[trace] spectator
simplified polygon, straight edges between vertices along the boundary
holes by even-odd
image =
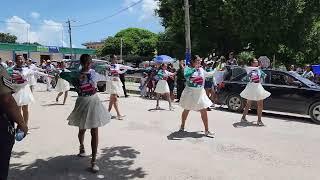
[[[129,97],[129,94],[128,96],[125,84],[125,73],[121,73],[123,74],[119,74],[120,81],[122,82],[122,87],[125,97],[125,98]],[[122,62],[120,63],[124,65],[124,62],[121,60]],[[123,70],[125,69],[120,69]]]
[[[185,87],[185,83],[186,81],[184,75],[185,62],[184,60],[180,60],[179,63],[179,68],[177,72],[176,78],[177,80],[177,102],[180,102],[181,95]]]
[[[174,91],[175,85],[175,76],[169,76],[167,80],[168,86],[169,84],[170,93],[170,97],[172,101],[175,99]],[[171,63],[170,65],[169,63],[168,67],[168,71],[172,73],[175,73],[176,71]]]
[[[232,65],[230,66],[238,65],[237,61],[234,55],[234,52],[230,52],[229,54],[229,58],[227,62],[227,65]]]
[[[1,66],[6,69],[8,68],[7,64],[3,62],[2,58],[0,58],[0,66]]]
[[[312,73],[312,69],[310,65],[306,65],[305,68],[304,73],[303,71],[302,77],[306,78],[312,81],[314,80],[315,76],[313,72]]]

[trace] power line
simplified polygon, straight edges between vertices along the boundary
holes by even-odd
[[[142,2],[144,1],[142,0],[140,0],[127,7],[118,11],[113,14],[97,20],[83,24],[71,26],[74,27],[81,27],[97,23],[101,22],[105,20],[113,17],[121,13],[126,11],[135,6],[141,3]]]

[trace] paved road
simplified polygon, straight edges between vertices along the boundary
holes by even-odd
[[[240,119],[240,115],[222,110],[209,111],[210,129],[217,133],[215,138],[202,137],[203,127],[198,113],[194,112],[190,114],[186,129],[188,133],[180,134],[175,132],[179,127],[181,109],[176,105],[176,110],[172,112],[166,110],[160,111],[147,111],[155,107],[155,102],[141,99],[135,96],[125,99],[120,99],[121,109],[128,117],[123,121],[114,120],[106,126],[100,129],[99,162],[101,170],[98,174],[91,174],[87,169],[90,159],[89,158],[80,159],[74,155],[78,153],[77,129],[67,125],[66,119],[73,107],[76,97],[72,92],[67,104],[63,106],[54,103],[56,92],[42,92],[38,90],[35,94],[37,101],[31,107],[31,134],[22,142],[16,143],[11,163],[10,180],[83,180],[106,179],[112,180],[125,179],[172,180],[203,180],[264,180],[277,179],[286,180],[319,179],[320,159],[319,155],[320,143],[320,126],[309,123],[308,119],[274,115],[267,114],[264,120],[266,127],[257,127],[251,126],[243,127],[236,123]],[[90,151],[90,136],[87,132],[86,147],[88,154]],[[107,94],[101,94],[101,100],[106,104]],[[167,108],[167,102],[161,102],[162,108]],[[255,121],[256,117],[250,116],[249,121]]]

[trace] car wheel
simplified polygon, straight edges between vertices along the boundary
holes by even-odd
[[[227,103],[228,109],[231,111],[239,112],[243,111],[244,103],[242,98],[238,95],[232,95],[228,98]]]
[[[318,103],[313,104],[310,109],[309,114],[311,118],[312,121],[318,124],[320,124],[320,102],[316,102]]]

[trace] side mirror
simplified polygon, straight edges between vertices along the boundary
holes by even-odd
[[[299,81],[293,81],[293,85],[299,87],[299,88],[303,87],[303,84]]]

